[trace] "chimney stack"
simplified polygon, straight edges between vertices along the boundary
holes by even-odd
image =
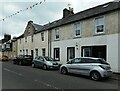
[[[74,8],[69,7],[69,10],[65,8],[63,11],[63,18],[67,17],[73,14],[74,14],[73,9]]]

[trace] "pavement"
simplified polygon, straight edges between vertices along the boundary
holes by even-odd
[[[112,77],[110,77],[111,79],[118,80],[120,81],[120,73],[113,73]]]

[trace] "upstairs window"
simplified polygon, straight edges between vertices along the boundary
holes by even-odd
[[[27,42],[27,37],[25,37],[25,42]]]
[[[95,32],[96,34],[103,33],[104,33],[105,29],[103,28],[105,27],[104,22],[104,17],[99,17],[95,19]]]
[[[42,32],[41,35],[41,40],[44,41],[44,32]]]
[[[59,28],[55,29],[55,40],[59,40],[60,38]]]
[[[75,37],[77,37],[81,35],[81,33],[80,22],[78,22],[74,24]]]

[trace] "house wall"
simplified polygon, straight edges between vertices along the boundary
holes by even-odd
[[[110,35],[106,35],[98,36],[90,37],[75,39],[69,40],[65,40],[52,42],[52,49],[51,53],[52,57],[54,57],[53,53],[54,51],[53,49],[57,47],[61,48],[60,49],[60,63],[66,63],[67,61],[67,47],[75,47],[75,57],[81,57],[81,47],[84,46],[94,46],[107,45],[107,62],[110,63],[111,66],[114,72],[118,72],[118,34],[112,34]],[[78,48],[77,50],[76,43],[78,43]],[[120,34],[119,35],[120,37]]]
[[[44,31],[44,39],[46,40],[42,41],[41,40],[41,33],[38,33],[33,35],[33,41],[32,43],[31,36],[27,36],[27,42],[25,42],[25,38],[21,38],[21,42],[20,44],[20,39],[18,39],[18,54],[23,54],[23,50],[25,50],[25,55],[26,53],[26,49],[28,49],[28,54],[31,55],[31,50],[35,51],[34,52],[34,58],[36,56],[35,49],[38,49],[38,55],[42,55],[42,48],[45,48],[46,50],[46,56],[48,56],[48,31]],[[20,53],[20,50],[22,50],[22,53]]]
[[[75,47],[75,57],[81,57],[81,47],[84,46],[94,46],[106,45],[107,47],[107,62],[110,63],[111,66],[114,72],[118,72],[118,41],[118,23],[119,15],[118,11],[117,11],[103,15],[105,19],[105,33],[103,34],[95,34],[95,17],[89,19],[83,20],[81,22],[81,36],[79,38],[75,38],[74,35],[74,24],[75,23],[62,26],[59,27],[60,31],[60,40],[55,41],[55,29],[52,29],[51,34],[51,56],[54,57],[54,48],[60,48],[60,62],[62,63],[66,63],[67,61],[67,47]],[[76,43],[78,44],[78,48],[77,49]]]
[[[105,33],[106,35],[118,33],[118,11],[113,12],[108,14],[102,15],[100,16],[104,16],[105,20]],[[96,18],[98,17],[94,17],[92,18],[80,21],[81,25],[81,36],[82,38],[87,37],[95,36],[98,34],[95,34],[95,18]],[[74,23],[73,23],[71,24],[70,24],[62,26],[59,27],[60,31],[60,40],[66,40],[73,39],[74,37],[74,32],[75,34],[74,29]],[[52,37],[51,36],[51,41],[55,41],[55,29],[56,28],[52,29],[51,35]]]
[[[46,56],[48,56],[48,31],[44,31],[44,41],[41,40],[41,33],[38,33],[33,36],[35,36],[34,39],[34,50],[37,49],[39,50],[38,54],[41,55],[42,55],[42,48],[45,48],[46,52],[45,53]]]

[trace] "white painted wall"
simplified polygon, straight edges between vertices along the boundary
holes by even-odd
[[[53,57],[54,50],[53,49],[57,47],[61,48],[60,49],[60,63],[66,63],[67,59],[67,47],[72,47],[76,47],[76,41],[78,44],[78,48],[79,46],[78,50],[75,48],[75,57],[80,57],[81,55],[81,46],[87,46],[102,45],[107,45],[107,58],[108,64],[109,62],[114,72],[118,72],[118,34],[113,34],[111,35],[104,35],[89,37],[85,38],[81,38],[69,40],[57,41],[52,42],[51,45],[51,49],[52,47],[51,52],[51,56]],[[119,35],[120,37],[120,34]]]

